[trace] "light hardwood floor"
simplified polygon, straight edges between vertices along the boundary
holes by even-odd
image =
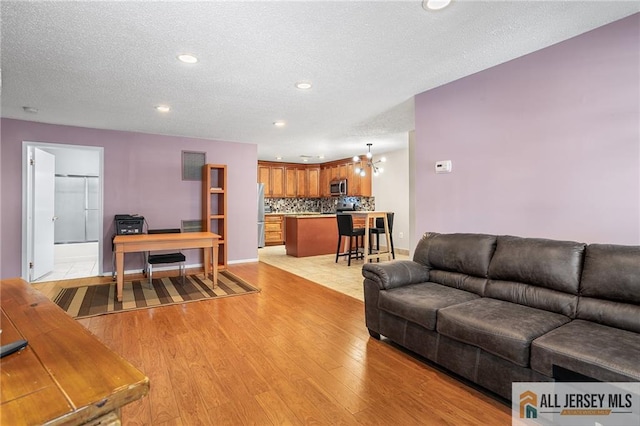
[[[302,425],[306,424],[321,425],[507,425],[511,423],[510,408],[503,403],[432,367],[389,343],[369,338],[364,322],[363,302],[262,262],[229,266],[230,271],[261,288],[261,293],[101,316],[78,320],[102,341],[149,376],[152,387],[148,396],[125,407],[121,414],[125,425]],[[43,291],[50,291],[57,283],[43,287]]]

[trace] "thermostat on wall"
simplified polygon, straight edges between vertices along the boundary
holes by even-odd
[[[452,164],[451,160],[445,160],[443,161],[437,161],[435,164],[435,172],[438,173],[450,173],[452,169]]]

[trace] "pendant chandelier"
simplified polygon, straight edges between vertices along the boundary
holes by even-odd
[[[382,167],[379,166],[380,163],[386,162],[386,158],[382,157],[378,160],[374,162],[372,159],[373,155],[371,152],[372,143],[367,143],[368,151],[364,156],[354,156],[353,159],[354,163],[360,163],[360,166],[355,169],[355,173],[363,177],[366,176],[366,168],[367,166],[371,169],[374,176],[377,176],[384,171]],[[361,163],[366,160],[366,164],[364,165]],[[365,157],[364,159],[361,157]]]

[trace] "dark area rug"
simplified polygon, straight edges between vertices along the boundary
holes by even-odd
[[[178,304],[200,300],[250,294],[261,291],[250,284],[227,271],[219,271],[218,276],[218,285],[214,288],[211,280],[201,275],[190,275],[186,276],[183,284],[181,276],[153,279],[153,288],[149,286],[148,280],[125,281],[123,288],[123,302],[116,301],[116,283],[103,284],[61,289],[52,300],[73,318],[84,318],[99,315],[160,306],[165,305]]]

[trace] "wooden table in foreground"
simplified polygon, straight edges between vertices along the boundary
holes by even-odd
[[[217,285],[218,267],[217,257],[220,235],[209,232],[186,232],[184,233],[160,234],[118,235],[113,239],[115,254],[116,254],[117,296],[118,301],[122,301],[122,292],[124,280],[124,254],[131,252],[139,252],[161,250],[175,250],[199,248],[203,248],[204,254],[204,268],[205,276],[209,277],[209,268],[212,264],[213,274],[212,280],[214,287]]]
[[[0,425],[77,425],[89,422],[93,424],[119,424],[119,408],[146,395],[149,389],[149,380],[144,374],[99,341],[87,330],[41,293],[19,278],[0,280],[1,327],[0,341],[2,345],[21,339],[28,340],[28,346],[24,349],[0,359]]]
[[[350,211],[345,213],[350,214],[355,217],[361,217],[365,218],[365,231],[364,246],[365,248],[370,247],[370,234],[369,230],[372,223],[375,223],[376,218],[383,218],[386,242],[387,247],[385,251],[382,250],[374,252],[372,251],[368,253],[366,248],[364,258],[365,263],[369,260],[374,259],[378,259],[382,257],[386,257],[388,261],[392,259],[392,255],[390,249],[390,238],[388,221],[387,216],[387,212],[383,211]]]

